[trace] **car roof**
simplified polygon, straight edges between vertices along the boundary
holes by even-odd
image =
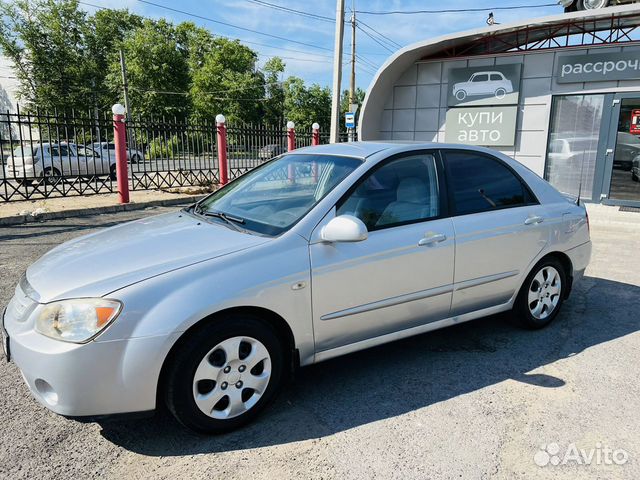
[[[354,157],[362,159],[366,159],[377,153],[393,154],[416,150],[439,149],[465,149],[488,153],[495,155],[497,152],[481,147],[457,144],[413,141],[359,141],[354,142],[327,144],[311,147],[305,147],[294,150],[292,153],[303,154],[309,154],[330,155]]]

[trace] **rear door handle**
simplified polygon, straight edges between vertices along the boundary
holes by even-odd
[[[418,242],[418,246],[426,246],[441,242],[446,240],[446,235],[442,234],[429,234],[423,238]]]
[[[532,225],[542,223],[544,219],[540,216],[531,216],[527,218],[524,223],[526,225]]]

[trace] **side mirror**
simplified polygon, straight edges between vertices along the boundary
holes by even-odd
[[[334,218],[326,225],[322,228],[320,236],[323,241],[328,242],[357,242],[365,240],[368,238],[368,232],[364,223],[359,219],[350,215],[342,215]]]

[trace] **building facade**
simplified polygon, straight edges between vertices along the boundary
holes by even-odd
[[[370,87],[360,115],[360,138],[364,140],[412,140],[483,145],[510,155],[563,191],[577,195],[587,201],[640,206],[640,72],[640,10],[637,4],[592,12],[576,12],[510,25],[496,26],[418,43],[404,48],[389,59],[378,72]]]

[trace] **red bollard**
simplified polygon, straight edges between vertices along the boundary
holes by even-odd
[[[295,142],[296,144],[295,135],[295,124],[292,120],[287,123],[287,127],[288,133],[287,131],[288,145],[288,152],[295,150]],[[288,181],[291,183],[295,183],[295,172],[294,165],[290,164],[288,167]]]
[[[319,129],[320,127],[317,122],[312,124],[312,146],[318,146],[320,143]],[[312,164],[312,174],[314,183],[318,183],[318,164],[314,161]]]
[[[115,104],[112,108],[113,115],[114,137],[116,161],[116,169],[117,185],[119,196],[119,202],[123,204],[129,203],[129,191],[128,170],[126,138],[125,107],[120,104]]]
[[[228,169],[227,146],[227,134],[225,122],[226,122],[224,115],[220,114],[216,116],[217,132],[218,161],[219,175],[219,183],[223,186],[228,183]]]
[[[294,150],[295,150],[296,146],[295,147],[296,142],[295,133],[295,126],[294,122],[290,121],[287,123],[288,135],[288,151],[290,152]]]

